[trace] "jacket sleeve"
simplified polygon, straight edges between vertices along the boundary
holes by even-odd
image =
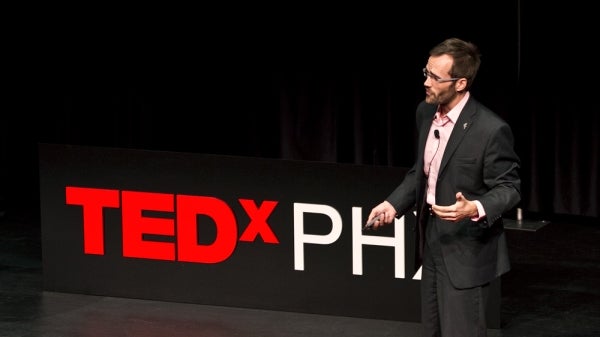
[[[478,198],[485,210],[488,225],[495,223],[505,213],[517,205],[520,201],[520,186],[521,182],[519,176],[518,171],[520,167],[520,161],[513,148],[514,141],[511,129],[507,124],[501,124],[492,134],[488,141],[483,172],[484,183],[489,188],[488,192]]]

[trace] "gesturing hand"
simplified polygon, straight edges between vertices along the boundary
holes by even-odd
[[[478,212],[476,204],[474,202],[467,199],[463,196],[462,192],[456,192],[456,201],[453,205],[445,206],[436,205],[432,205],[432,209],[437,216],[442,219],[448,221],[456,222],[461,220],[465,218],[473,218],[478,216]]]
[[[367,222],[370,226],[365,226],[365,229],[376,229],[383,225],[388,224],[392,222],[396,215],[396,211],[394,207],[387,201],[383,201],[383,202],[373,208],[368,217]]]

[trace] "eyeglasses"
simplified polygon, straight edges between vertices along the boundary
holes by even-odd
[[[424,77],[427,79],[428,77],[434,80],[439,83],[441,83],[455,81],[459,80],[461,78],[451,78],[443,79],[436,75],[430,72],[425,68],[422,69]]]

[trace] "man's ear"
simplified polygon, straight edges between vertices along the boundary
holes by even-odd
[[[461,78],[455,82],[455,87],[456,91],[460,92],[465,91],[465,90],[467,86],[467,79],[465,78]]]

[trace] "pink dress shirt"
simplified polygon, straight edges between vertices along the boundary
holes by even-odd
[[[424,159],[424,171],[427,177],[427,194],[426,199],[428,204],[433,205],[436,203],[435,196],[436,184],[440,166],[445,148],[451,133],[458,118],[470,95],[468,91],[461,101],[444,116],[438,110],[435,115],[430,129],[425,148]],[[485,216],[485,212],[480,202],[475,200],[479,213],[479,217],[471,218],[476,221]],[[434,137],[436,129],[439,133],[439,138]]]

